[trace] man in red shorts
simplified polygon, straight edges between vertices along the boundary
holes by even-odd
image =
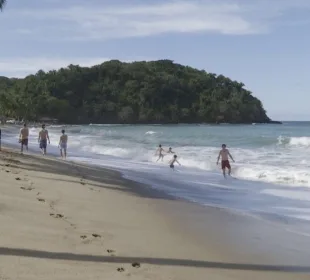
[[[227,149],[225,144],[223,144],[222,147],[221,151],[220,151],[218,156],[217,163],[218,164],[219,162],[220,156],[222,160],[221,164],[224,178],[225,177],[226,178],[225,168],[229,169],[228,170],[228,175],[232,174],[231,173],[231,167],[228,158],[229,156],[234,163],[234,160],[230,153],[228,149]]]

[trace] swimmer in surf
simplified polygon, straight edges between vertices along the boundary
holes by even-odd
[[[176,152],[173,152],[171,147],[169,147],[169,149],[167,153],[175,154],[174,153]]]
[[[65,133],[65,130],[61,130],[62,134],[60,137],[59,143],[58,147],[60,148],[60,154],[62,158],[66,159],[67,153],[67,145],[68,137]]]
[[[163,156],[164,158],[163,152],[165,152],[163,148],[162,147],[161,143],[156,151],[155,155],[159,155],[159,156],[156,162],[158,162],[158,161],[160,158],[163,162]]]
[[[178,162],[177,157],[177,155],[174,155],[172,159],[169,163],[170,165],[170,169],[171,167],[173,171],[174,169],[174,163],[176,162],[180,165],[182,165]]]
[[[231,168],[228,157],[231,158],[232,161],[235,162],[229,151],[226,147],[226,144],[222,144],[222,148],[220,152],[219,153],[217,161],[217,165],[218,165],[220,157],[221,157],[221,165],[223,173],[223,175],[226,179],[226,174],[225,169],[227,168],[228,170],[228,174],[230,177],[231,173]]]

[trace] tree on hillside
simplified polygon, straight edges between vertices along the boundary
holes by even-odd
[[[6,3],[6,0],[0,0],[0,9],[1,11],[4,7]]]
[[[244,88],[244,84],[230,79],[222,75],[218,75],[178,64],[170,60],[144,61],[129,63],[124,63],[117,60],[112,60],[89,68],[72,65],[62,69],[46,72],[40,70],[34,75],[30,75],[22,79],[10,79],[0,76],[0,109],[8,117],[15,117],[20,119],[37,120],[43,117],[57,118],[60,122],[71,123],[128,123],[132,124],[155,123],[264,123],[270,122],[261,102],[249,91]]]

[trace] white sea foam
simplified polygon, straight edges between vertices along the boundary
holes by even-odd
[[[301,158],[304,154],[302,147],[310,146],[310,137],[284,137],[280,136],[278,139],[278,144],[292,147],[292,149],[277,150],[273,148],[269,149],[262,148],[258,149],[248,149],[236,148],[231,151],[236,160],[236,164],[233,165],[233,173],[237,178],[258,181],[295,186],[301,186],[310,187],[310,174],[309,170],[310,164],[310,160]],[[138,162],[156,162],[157,158],[154,154],[156,146],[153,151],[144,147],[135,144],[129,143],[118,144],[113,141],[103,141],[100,137],[109,136],[113,136],[113,130],[109,129],[97,133],[97,135],[76,135],[70,139],[70,146],[85,153],[118,157],[137,161]],[[174,149],[182,166],[197,169],[208,171],[219,171],[219,166],[216,166],[216,162],[219,148],[213,147],[182,146],[184,147],[175,147]],[[53,131],[50,135],[52,145],[57,146],[59,140],[60,132]],[[172,157],[168,153],[164,158],[164,162],[159,161],[158,164],[167,164]],[[39,132],[39,128],[30,128],[30,135],[33,136]],[[146,135],[153,135],[160,132],[151,130],[144,133]],[[35,137],[31,137],[30,143],[35,144],[36,142]]]
[[[148,131],[144,134],[148,135],[152,135],[157,133],[154,131]]]
[[[240,138],[241,131],[236,133],[233,127],[227,132],[223,128],[207,126],[185,126],[184,130],[160,126],[137,127],[131,126],[97,125],[66,127],[69,137],[68,153],[69,159],[96,164],[121,171],[126,178],[145,183],[179,197],[203,204],[220,206],[245,211],[275,213],[286,217],[307,220],[310,215],[306,210],[310,208],[310,159],[305,158],[305,148],[310,147],[310,136],[286,136],[281,134],[269,136],[268,131],[262,136],[251,131]],[[227,134],[230,142],[236,138],[237,145],[229,149],[236,161],[233,165],[233,176],[240,180],[224,180],[220,168],[216,163],[221,142],[227,142]],[[170,170],[168,163],[173,155],[167,154],[161,162],[155,154],[155,150],[159,143],[163,144],[165,150],[171,146],[182,166],[176,165],[176,172]],[[57,148],[60,134],[62,127],[48,127],[50,132],[51,144],[48,148],[49,152],[59,153]],[[39,128],[31,128],[29,142],[33,149],[38,150],[37,139]],[[12,134],[5,139],[10,143],[17,142],[17,134]],[[261,126],[250,126],[246,129],[262,129]],[[292,210],[292,204],[296,207]]]
[[[310,146],[310,137],[291,137],[289,141],[289,145],[295,146],[299,146],[308,147]]]

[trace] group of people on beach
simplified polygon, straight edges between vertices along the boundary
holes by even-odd
[[[228,169],[228,175],[231,175],[231,166],[229,160],[229,158],[234,162],[233,158],[226,146],[226,144],[222,144],[222,148],[218,155],[217,162],[217,166],[221,157],[221,166],[224,178],[226,178],[226,169]],[[177,156],[170,146],[166,152],[160,143],[157,149],[155,155],[158,155],[157,163],[159,160],[163,161],[165,155],[170,154],[174,154],[172,158],[169,162],[169,166],[173,171],[175,163],[181,165],[177,159]],[[46,128],[45,124],[42,124],[42,128],[39,132],[38,137],[38,143],[43,155],[46,155],[47,145],[47,141],[50,145],[50,140],[48,131]],[[21,153],[23,153],[25,147],[28,152],[28,147],[29,129],[25,122],[23,126],[20,130],[19,137],[19,142],[21,145]],[[60,132],[62,133],[60,137],[58,146],[60,150],[60,156],[66,160],[67,154],[67,147],[68,137],[64,129]]]
[[[231,166],[229,161],[229,157],[233,162],[235,162],[232,156],[227,148],[226,144],[222,144],[222,148],[218,154],[217,163],[218,166],[220,158],[221,158],[221,166],[224,178],[225,177],[226,179],[226,169],[228,169],[228,174],[230,177],[231,173]],[[156,162],[157,162],[161,159],[162,162],[163,160],[165,155],[168,154],[174,154],[173,158],[169,161],[169,165],[174,171],[174,164],[177,163],[181,165],[178,161],[177,159],[177,155],[173,152],[171,146],[167,152],[164,150],[161,144],[160,143],[156,151],[155,155],[158,155],[158,158]]]
[[[169,165],[174,171],[174,166],[175,162],[179,164],[180,165],[182,165],[178,162],[177,157],[177,155],[173,152],[171,147],[170,146],[167,152],[163,149],[163,148],[161,144],[159,144],[158,149],[156,151],[155,155],[157,155],[159,156],[156,162],[157,162],[161,159],[162,162],[166,152],[167,155],[168,154],[174,154],[173,158],[169,161]]]
[[[49,145],[50,144],[50,140],[48,131],[46,128],[45,124],[42,124],[42,128],[39,132],[38,137],[38,143],[43,155],[46,155],[47,149],[47,141]],[[24,149],[24,145],[26,149],[28,152],[28,147],[29,129],[26,123],[25,122],[23,126],[20,130],[19,137],[19,142],[21,145],[21,153],[23,154]],[[68,137],[64,129],[60,132],[62,133],[59,140],[59,144],[58,146],[60,149],[60,153],[61,157],[66,159],[67,155],[67,147]]]

